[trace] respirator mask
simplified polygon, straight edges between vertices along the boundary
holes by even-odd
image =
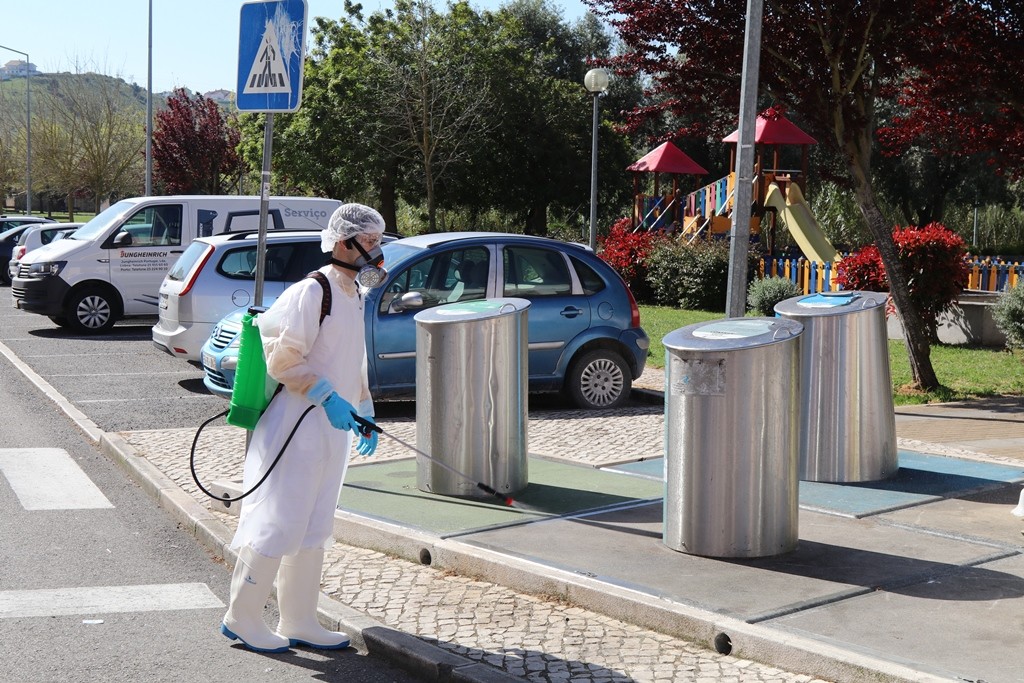
[[[368,289],[376,288],[383,284],[388,273],[384,268],[384,257],[380,244],[367,251],[355,237],[345,240],[345,245],[358,251],[360,255],[354,263],[346,263],[332,257],[331,263],[347,269],[356,271],[356,282],[361,286]]]

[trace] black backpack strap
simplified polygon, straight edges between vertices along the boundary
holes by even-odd
[[[323,291],[320,316],[320,324],[322,325],[324,320],[330,313],[332,309],[332,296],[330,283],[326,276],[321,271],[314,271],[305,276],[316,280],[320,285]]]

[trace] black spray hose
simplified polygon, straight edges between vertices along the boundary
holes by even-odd
[[[194,481],[202,492],[213,499],[226,503],[237,502],[248,496],[261,486],[276,466],[305,416],[316,406],[311,405],[303,412],[274,460],[261,479],[248,491],[234,498],[227,497],[227,493],[222,497],[216,495],[204,487],[199,480],[195,468],[195,457],[196,447],[201,433],[208,424],[228,414],[228,409],[203,422],[197,431],[192,443],[190,458],[190,469]]]
[[[476,481],[468,475],[435,458],[416,448],[399,438],[390,434],[371,421],[352,413],[355,419],[362,427],[361,432],[365,435],[370,431],[374,431],[386,436],[399,444],[467,481],[475,483],[476,487],[488,494],[495,496],[508,506],[512,506],[515,502],[512,498],[497,491],[492,487],[482,482]]]
[[[311,405],[302,413],[273,462],[258,482],[249,490],[236,497],[218,496],[204,487],[199,480],[195,468],[195,457],[196,447],[201,433],[208,424],[226,415],[229,411],[225,410],[202,423],[197,431],[192,443],[190,455],[190,469],[194,481],[201,491],[208,496],[224,503],[228,503],[240,501],[252,493],[262,485],[278,463],[305,416],[315,407]],[[352,416],[362,428],[358,431],[366,437],[371,432],[377,432],[393,440],[406,448],[462,478],[475,484],[477,488],[499,499],[507,506],[514,506],[514,500],[485,483],[476,481],[468,475],[412,446],[403,440],[385,431],[375,423],[352,412]]]

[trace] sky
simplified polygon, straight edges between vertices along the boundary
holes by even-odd
[[[0,64],[23,59],[25,53],[40,72],[69,71],[92,71],[120,77],[145,87],[147,82],[149,0],[104,0],[100,2],[84,2],[80,0],[10,0],[5,3],[0,30]],[[152,0],[153,16],[152,83],[154,92],[167,92],[178,86],[203,93],[218,89],[234,90],[238,71],[239,18],[242,2],[238,0]],[[308,27],[317,15],[339,20],[343,13],[344,0],[308,0]],[[582,0],[552,0],[568,21],[575,21],[587,11]],[[365,15],[389,6],[388,0],[362,0]],[[502,0],[470,0],[478,10],[495,9],[502,4]]]

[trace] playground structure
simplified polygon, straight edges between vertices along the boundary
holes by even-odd
[[[681,223],[684,215],[680,185],[680,176],[696,176],[705,175],[709,173],[671,142],[666,142],[626,168],[634,173],[634,202],[632,218],[633,232],[639,229],[652,230],[675,231]],[[640,193],[640,173],[653,173],[654,188],[652,196]],[[670,174],[672,182],[671,193],[662,194],[660,190],[660,175],[664,173]]]
[[[838,254],[816,221],[805,199],[809,146],[817,142],[782,115],[757,117],[755,133],[755,160],[750,231],[752,240],[761,240],[763,218],[768,224],[766,249],[768,253],[774,252],[774,237],[780,217],[807,260],[830,264],[838,259]],[[706,171],[671,143],[665,143],[627,168],[634,172],[634,206],[632,222],[633,230],[661,230],[671,232],[691,242],[699,237],[722,238],[731,231],[731,217],[735,195],[738,130],[724,138],[723,142],[730,143],[730,171],[726,176],[684,195],[679,190],[679,175],[707,175]],[[654,194],[649,196],[640,193],[640,172],[654,173]],[[661,194],[658,173],[673,173],[672,193]],[[783,155],[792,157],[794,147],[800,151],[799,168],[784,168]]]

